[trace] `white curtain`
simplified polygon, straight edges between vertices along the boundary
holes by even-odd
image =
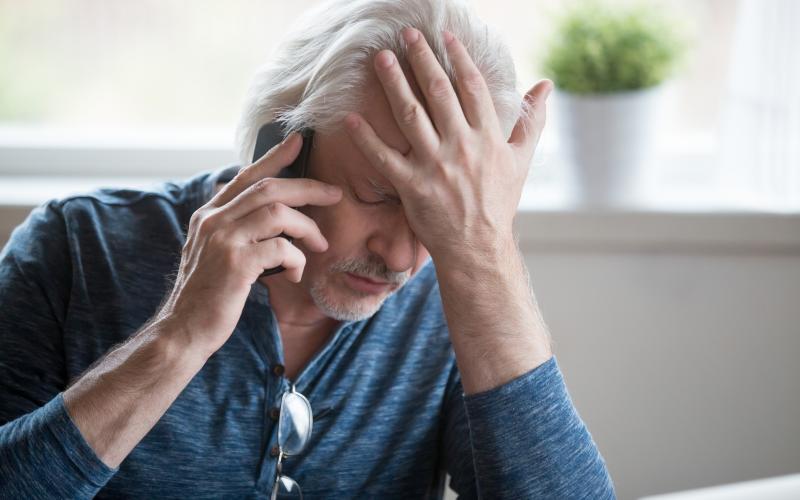
[[[757,205],[792,210],[800,210],[800,0],[739,0],[737,20],[731,52],[730,75],[722,118],[719,168],[721,179],[738,199],[745,197]]]

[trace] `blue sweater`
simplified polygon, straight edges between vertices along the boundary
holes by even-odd
[[[275,479],[276,458],[269,453],[277,438],[276,423],[269,414],[290,383],[274,366],[283,364],[281,340],[266,288],[256,281],[232,337],[204,366],[155,426],[116,470],[108,467],[97,457],[65,410],[62,391],[104,353],[133,334],[156,312],[178,268],[190,215],[210,198],[218,172],[208,171],[184,181],[167,183],[145,190],[105,189],[49,202],[37,207],[15,231],[0,255],[0,498],[266,498]],[[443,313],[433,262],[429,262],[370,319],[343,323],[296,379],[296,388],[310,400],[315,418],[311,439],[303,453],[285,460],[284,473],[298,481],[306,498],[441,498],[446,471],[451,477],[450,486],[463,498],[614,498],[613,486],[602,457],[572,403],[555,358],[498,388],[465,397]]]

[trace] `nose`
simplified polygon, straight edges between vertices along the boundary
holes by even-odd
[[[389,269],[395,272],[403,272],[413,268],[416,260],[418,243],[415,235],[409,226],[402,210],[398,210],[399,214],[394,217],[380,221],[367,241],[367,249],[382,258]]]

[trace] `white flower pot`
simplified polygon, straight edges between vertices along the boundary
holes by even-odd
[[[619,208],[637,204],[642,173],[651,152],[658,104],[663,92],[663,84],[649,89],[602,94],[578,95],[560,91],[555,91],[557,118],[559,123],[561,148],[570,167],[568,176],[576,203],[595,208]]]

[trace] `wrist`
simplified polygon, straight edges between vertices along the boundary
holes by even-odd
[[[198,363],[203,364],[219,349],[202,341],[202,337],[192,335],[188,328],[186,323],[176,316],[169,315],[160,318],[152,323],[145,334],[153,335],[161,355],[168,360],[184,363]]]
[[[108,352],[97,365],[83,375],[64,392],[65,407],[76,426],[96,455],[110,468],[116,468],[149,431],[195,375],[201,370],[207,358],[200,351],[188,344],[180,328],[166,319],[161,318],[150,323],[120,346]]]
[[[517,245],[512,235],[496,235],[482,240],[480,244],[468,243],[462,243],[455,247],[445,248],[430,252],[432,260],[436,266],[437,271],[444,273],[467,274],[474,277],[483,272],[489,273],[496,277],[500,270],[514,265],[519,255]]]

